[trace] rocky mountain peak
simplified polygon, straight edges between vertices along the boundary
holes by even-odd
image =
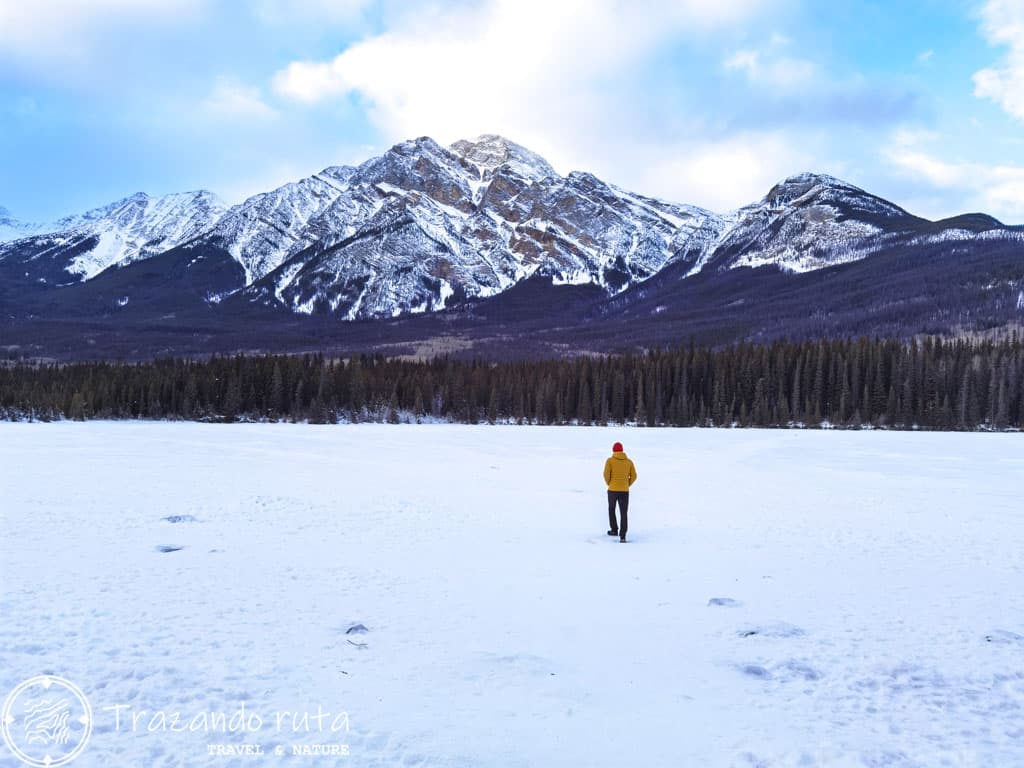
[[[385,184],[400,188],[418,189],[425,184],[431,184],[442,178],[457,184],[465,174],[459,167],[459,157],[427,136],[396,144],[379,157],[371,159],[359,166],[352,178],[354,184]]]
[[[828,190],[841,189],[848,192],[865,194],[862,190],[848,183],[829,175],[808,172],[804,172],[788,177],[774,186],[764,198],[765,203],[775,206],[787,205],[812,192],[822,192]]]
[[[804,172],[787,178],[773,187],[762,201],[762,205],[778,211],[816,208],[822,214],[826,208],[840,218],[855,218],[867,221],[879,219],[913,219],[905,210],[850,183],[829,175]]]
[[[444,152],[444,148],[433,139],[427,136],[420,137],[400,142],[392,146],[384,155],[418,156],[426,154],[435,154]]]
[[[503,167],[516,171],[525,178],[537,180],[558,175],[546,160],[522,146],[497,134],[485,134],[473,139],[465,139],[453,143],[449,149],[478,169],[482,179],[492,175],[499,169]]]

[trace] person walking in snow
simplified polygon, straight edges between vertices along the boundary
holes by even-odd
[[[628,522],[629,489],[637,478],[637,473],[633,461],[628,458],[624,451],[621,443],[617,442],[612,447],[613,455],[606,460],[604,470],[604,477],[608,490],[608,511],[610,528],[606,533],[611,536],[618,535],[621,543],[626,541]],[[618,504],[621,523],[617,523],[615,509]]]

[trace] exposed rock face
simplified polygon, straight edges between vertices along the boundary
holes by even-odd
[[[719,273],[742,267],[774,266],[785,272],[804,272],[853,261],[894,245],[1022,236],[1020,231],[979,213],[932,223],[834,177],[804,173],[783,180],[758,202],[725,215],[627,192],[584,172],[559,175],[542,157],[500,136],[486,135],[444,147],[425,137],[401,143],[356,167],[330,167],[312,176],[255,196],[227,210],[210,192],[197,192],[151,198],[142,193],[46,227],[22,224],[0,208],[0,233],[20,238],[0,245],[0,279],[6,279],[9,294],[29,285],[45,288],[93,280],[109,269],[149,259],[146,277],[126,273],[95,293],[123,308],[133,302],[139,285],[146,284],[146,299],[168,309],[186,294],[208,304],[249,303],[347,319],[391,317],[442,310],[464,300],[493,297],[534,276],[554,284],[592,285],[611,298],[672,266],[664,275],[689,277],[703,271]],[[184,294],[155,297],[159,291]]]
[[[297,312],[329,312],[349,319],[442,310],[454,300],[492,296],[533,275],[545,275],[557,283],[597,283],[611,295],[652,274],[680,252],[701,254],[721,229],[720,217],[698,208],[661,202],[622,191],[582,172],[560,177],[545,160],[522,147],[497,136],[483,136],[473,141],[460,141],[446,149],[427,137],[405,142],[348,173],[344,190],[309,222],[313,232],[300,241],[309,244],[278,255],[280,265],[255,280],[245,291],[253,300],[282,303]],[[258,273],[243,259],[246,269]]]

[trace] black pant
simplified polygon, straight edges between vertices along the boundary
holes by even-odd
[[[608,504],[609,524],[610,530],[617,531],[621,538],[626,536],[628,525],[628,515],[629,495],[629,491],[612,491],[608,490]],[[616,503],[618,503],[621,520],[621,524],[617,524],[615,510]]]

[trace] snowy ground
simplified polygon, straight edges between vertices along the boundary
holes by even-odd
[[[92,739],[74,766],[754,766],[1024,766],[1024,441],[1017,435],[426,426],[335,426],[63,423],[0,425],[0,697],[34,674],[59,674],[83,688],[95,712]],[[627,546],[608,537],[601,469],[611,443],[618,438],[638,465]],[[201,713],[235,714],[242,704],[267,722],[247,732],[162,731],[154,713],[190,722]],[[280,713],[318,711],[349,716],[295,733]],[[208,745],[260,745],[263,757],[209,755]],[[347,745],[349,757],[292,755],[314,744]],[[114,722],[114,705],[122,715],[147,711],[135,725]],[[0,767],[22,764],[0,743]]]

